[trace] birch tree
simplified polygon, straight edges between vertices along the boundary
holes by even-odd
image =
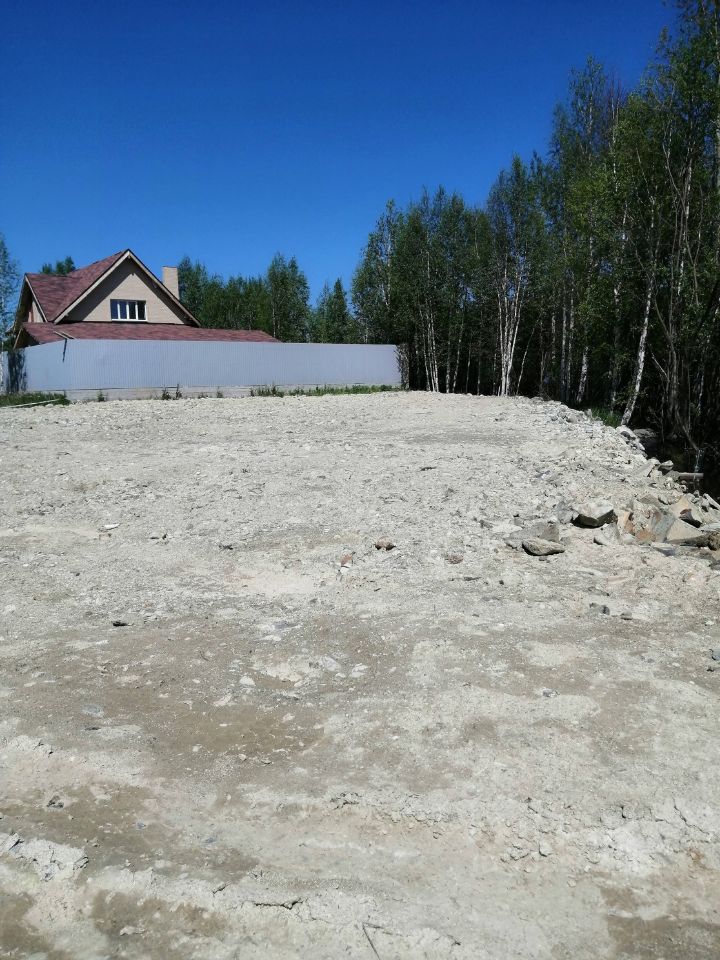
[[[500,375],[498,393],[502,396],[508,395],[511,389],[516,349],[527,306],[535,269],[539,261],[544,231],[543,220],[539,207],[537,182],[520,158],[515,156],[509,171],[501,173],[489,196],[487,210],[492,237],[491,272],[497,308],[496,320]]]

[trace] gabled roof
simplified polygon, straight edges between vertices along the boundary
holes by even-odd
[[[75,270],[66,275],[55,275],[39,273],[29,273],[25,275],[19,302],[17,320],[21,319],[26,299],[26,290],[30,291],[38,304],[46,321],[55,324],[62,322],[70,311],[100,283],[113,270],[127,259],[131,259],[151,283],[163,292],[195,327],[200,327],[199,323],[186,307],[139,259],[130,249],[126,249],[89,265]]]
[[[280,342],[263,331],[210,328],[200,328],[182,324],[110,321],[106,322],[83,321],[83,322],[59,324],[24,322],[21,326],[18,338],[18,345],[51,343],[63,340],[131,340],[213,342],[231,341],[238,342]]]
[[[58,275],[39,273],[26,273],[25,277],[42,312],[48,322],[54,322],[65,310],[85,293],[99,279],[124,256],[126,251],[122,251],[78,269],[66,275]]]

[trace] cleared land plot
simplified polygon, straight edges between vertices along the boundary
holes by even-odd
[[[593,544],[594,531],[563,527],[564,553],[541,560],[505,545],[508,532],[567,503],[595,495],[621,505],[649,481],[636,479],[639,462],[614,432],[590,421],[566,422],[553,406],[521,400],[384,394],[346,397],[120,402],[0,411],[2,486],[0,514],[0,954],[12,958],[381,958],[649,958],[704,960],[720,952],[718,671],[709,650],[720,647],[718,574],[699,553],[668,558],[649,546]],[[374,548],[386,536],[397,545],[390,552]]]

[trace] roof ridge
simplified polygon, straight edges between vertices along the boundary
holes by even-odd
[[[78,274],[81,274],[107,261],[115,261],[128,252],[129,248],[126,249],[112,254],[84,266],[75,268],[67,274],[49,273],[43,271],[35,272],[27,272],[25,276],[40,278],[53,278],[60,281],[76,278]]]
[[[72,304],[124,256],[131,252],[128,248],[77,269],[66,275],[39,273],[26,273],[25,278],[32,289],[47,321],[53,322]]]

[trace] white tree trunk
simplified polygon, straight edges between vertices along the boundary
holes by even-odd
[[[632,417],[639,394],[644,370],[649,321],[654,285],[654,269],[649,279],[643,311],[643,319],[636,360],[636,368],[634,381],[621,420],[622,425],[627,425]]]

